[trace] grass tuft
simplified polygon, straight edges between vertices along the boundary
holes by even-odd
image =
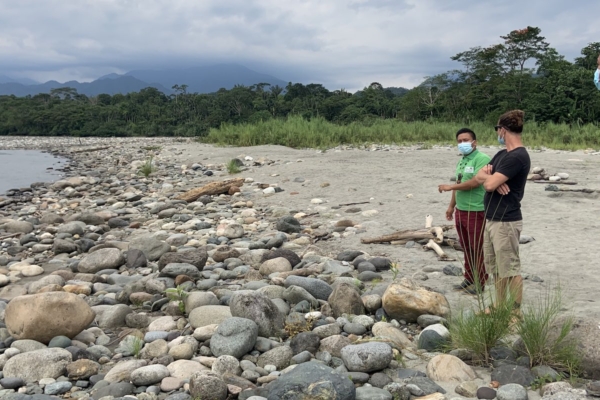
[[[236,174],[241,172],[241,171],[238,160],[236,159],[232,159],[226,164],[226,168],[229,174]]]
[[[138,171],[139,173],[147,178],[149,175],[156,171],[156,167],[153,164],[153,157],[151,156],[140,166]]]

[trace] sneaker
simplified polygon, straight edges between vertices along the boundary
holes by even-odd
[[[483,292],[484,288],[479,288],[474,284],[472,284],[463,289],[464,292],[471,295],[477,295]]]
[[[466,280],[462,280],[464,281],[461,284],[457,285],[453,285],[453,289],[456,290],[464,290],[468,287],[473,285],[472,283]]]

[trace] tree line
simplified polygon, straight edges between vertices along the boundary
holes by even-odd
[[[386,88],[376,82],[353,94],[342,89],[331,91],[319,84],[290,83],[284,88],[263,83],[250,86],[236,86],[229,90],[223,89],[211,94],[188,93],[186,84],[172,86],[175,94],[167,95],[152,87],[133,93],[87,97],[70,88],[53,89],[50,93],[24,97],[0,96],[0,135],[83,136],[202,136],[224,124],[253,123],[270,119],[298,116],[308,119],[319,117],[338,124],[386,119],[406,121],[442,121],[468,124],[475,121],[493,124],[499,115],[508,109],[519,108],[525,110],[528,119],[541,123],[551,122],[578,125],[597,122],[600,117],[600,95],[592,81],[600,49],[600,42],[591,43],[581,50],[581,56],[570,62],[550,46],[537,27],[527,27],[501,36],[502,42],[486,47],[474,47],[451,57],[462,67],[425,79],[422,84],[412,89]]]

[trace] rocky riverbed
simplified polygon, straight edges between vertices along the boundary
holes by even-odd
[[[106,400],[133,396],[141,400],[310,399],[459,399],[464,398],[533,399],[582,399],[600,392],[600,384],[587,380],[572,388],[567,382],[551,383],[536,391],[529,386],[554,372],[548,367],[531,369],[519,353],[499,348],[492,367],[471,365],[470,354],[456,350],[448,354],[436,351],[448,340],[446,320],[459,305],[473,300],[447,290],[448,285],[460,282],[460,262],[440,262],[416,243],[400,246],[360,244],[360,238],[424,225],[425,208],[440,201],[422,202],[412,213],[385,209],[394,197],[410,203],[421,189],[387,181],[390,193],[382,194],[382,182],[365,182],[357,188],[348,176],[364,154],[433,155],[448,149],[420,150],[414,147],[380,146],[299,152],[279,147],[254,149],[216,148],[187,140],[143,138],[80,139],[76,138],[8,138],[1,143],[2,148],[45,149],[69,158],[62,180],[14,190],[0,200],[0,369],[0,399],[68,398]],[[190,202],[175,199],[185,191],[232,178],[224,163],[237,156],[243,186],[222,194],[200,197]],[[597,333],[584,331],[595,322],[590,319],[579,324],[589,378],[597,378],[600,362]],[[539,291],[545,277],[529,273],[528,288]],[[138,172],[151,159],[156,170],[146,177]]]

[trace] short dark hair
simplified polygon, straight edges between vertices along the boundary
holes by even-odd
[[[456,134],[456,138],[458,138],[459,135],[463,133],[469,133],[474,141],[475,139],[476,141],[476,135],[474,131],[468,128],[462,128],[458,130]]]
[[[520,110],[511,110],[501,115],[498,122],[498,125],[502,126],[512,133],[521,134],[523,130],[524,118],[524,112]]]

